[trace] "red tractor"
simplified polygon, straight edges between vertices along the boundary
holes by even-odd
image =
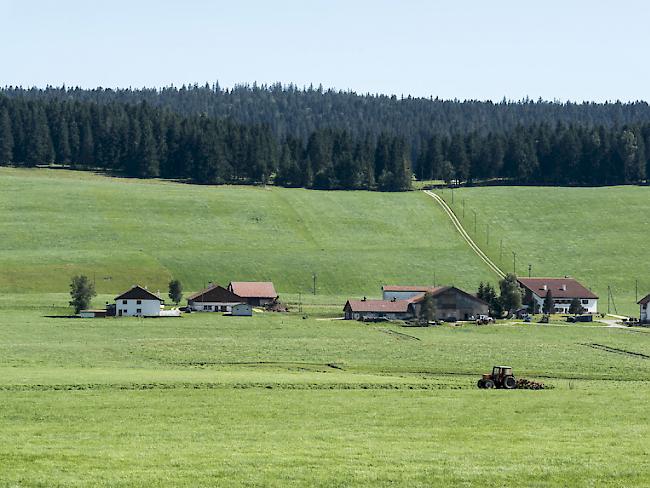
[[[481,379],[478,382],[477,386],[482,389],[489,389],[493,388],[504,389],[516,389],[516,380],[513,374],[511,367],[505,366],[494,366],[492,372],[492,373],[483,374]]]

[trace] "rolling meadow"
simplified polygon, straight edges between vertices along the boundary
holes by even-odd
[[[381,284],[440,283],[475,289],[479,281],[497,280],[452,229],[441,210],[423,193],[326,192],[275,188],[189,186],[181,183],[124,179],[60,170],[0,169],[0,486],[484,486],[488,487],[647,486],[650,425],[650,330],[610,327],[600,324],[517,324],[410,327],[339,320],[346,297],[379,296]],[[481,218],[491,217],[495,233],[534,265],[536,274],[571,274],[591,285],[604,298],[602,287],[612,283],[625,310],[634,311],[622,289],[640,265],[628,262],[639,255],[648,207],[645,188],[619,187],[599,189],[474,188],[457,191]],[[52,318],[69,314],[67,288],[71,276],[79,272],[94,278],[99,294],[92,303],[99,307],[136,282],[165,293],[169,278],[180,278],[187,294],[210,281],[273,280],[281,298],[290,303],[290,313],[258,312],[251,318],[196,313],[168,319],[95,319]],[[539,391],[477,390],[476,379],[496,364],[512,365],[516,375],[543,382],[551,388]],[[542,208],[555,197],[571,203],[574,229]],[[631,210],[617,220],[604,217],[605,202]],[[599,224],[577,225],[589,217]],[[317,276],[317,294],[312,291],[314,272]]]

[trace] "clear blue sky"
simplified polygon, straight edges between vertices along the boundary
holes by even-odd
[[[242,82],[294,82],[300,86],[312,84],[363,92],[465,99],[538,98],[566,100],[650,100],[650,4],[639,0],[595,1],[576,0],[514,1],[337,0],[153,1],[0,0],[0,85],[44,86],[65,84],[86,87],[134,87],[218,81],[225,87]]]

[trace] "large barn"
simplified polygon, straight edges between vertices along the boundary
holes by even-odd
[[[475,296],[453,286],[387,286],[382,287],[383,300],[371,300],[349,301],[344,305],[345,319],[363,320],[381,318],[406,320],[419,317],[422,301],[427,293],[431,294],[435,308],[435,320],[470,320],[481,315],[487,315],[489,311],[488,304]]]

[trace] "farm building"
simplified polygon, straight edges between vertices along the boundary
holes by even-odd
[[[147,317],[160,316],[164,301],[157,295],[138,285],[135,285],[124,293],[115,298],[116,312],[116,316],[140,316]]]
[[[638,302],[640,309],[639,319],[641,323],[650,323],[650,308],[648,305],[650,302],[650,294],[648,294]]]
[[[231,312],[233,306],[238,304],[245,303],[245,299],[237,295],[231,291],[221,286],[211,283],[208,287],[198,292],[191,295],[187,298],[189,308],[193,311],[224,312]]]
[[[523,302],[530,307],[534,302],[541,311],[545,298],[549,290],[553,298],[555,308],[554,313],[568,313],[571,302],[575,299],[579,299],[586,313],[597,313],[597,308],[598,296],[585,287],[576,280],[572,278],[564,277],[566,278],[519,278],[518,281],[525,293]]]
[[[240,303],[232,306],[231,313],[232,316],[252,316],[253,312],[252,311],[252,306],[247,303]]]
[[[426,293],[431,293],[435,306],[435,320],[469,320],[480,315],[488,315],[488,304],[474,296],[458,288],[451,286],[434,287],[430,286],[382,286],[384,300],[374,300],[348,301],[344,309],[346,319],[365,319],[374,318],[403,319],[418,318],[420,313],[421,303]]]
[[[79,315],[79,317],[84,318],[103,318],[107,317],[107,310],[105,309],[86,309],[84,310],[80,310]]]
[[[228,286],[228,290],[243,299],[252,306],[262,306],[270,304],[278,300],[278,296],[272,282],[231,282]]]
[[[345,319],[350,320],[369,320],[373,319],[406,320],[415,317],[415,311],[412,302],[408,300],[369,300],[365,299],[356,301],[348,300],[344,307]]]

